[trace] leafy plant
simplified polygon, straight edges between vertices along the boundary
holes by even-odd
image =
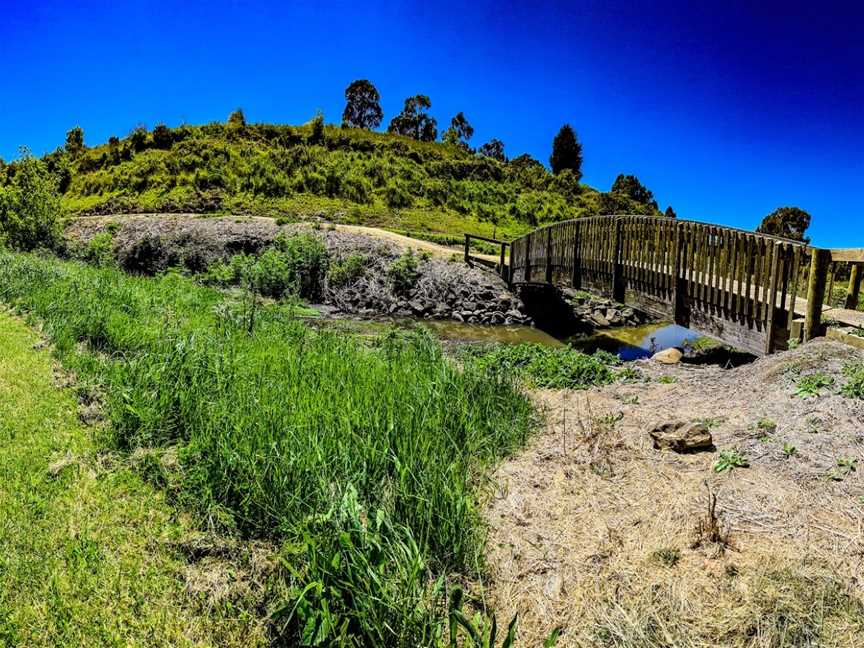
[[[796,384],[795,395],[801,398],[819,396],[824,388],[829,387],[834,384],[835,379],[822,372],[817,372],[799,378]]]
[[[658,383],[663,384],[673,384],[678,382],[678,378],[674,376],[666,375],[661,375],[657,380]]]
[[[60,206],[57,181],[44,162],[33,157],[27,148],[21,148],[21,159],[15,163],[15,172],[11,177],[11,181],[4,186],[0,183],[0,244],[4,243],[13,249],[30,250],[41,247],[52,248],[58,245],[61,237]]]
[[[745,468],[750,466],[749,462],[743,454],[736,450],[725,450],[720,452],[718,459],[715,462],[713,468],[715,472],[720,473],[729,472],[736,468]]]
[[[664,547],[651,553],[651,559],[666,567],[673,567],[678,564],[681,558],[681,551],[675,548]]]
[[[846,381],[841,390],[842,395],[852,398],[864,399],[864,363],[858,362],[850,362],[844,366],[843,371]]]
[[[790,443],[786,442],[783,447],[783,451],[786,456],[790,458],[797,455],[798,451],[796,447]]]
[[[391,263],[387,271],[388,277],[395,291],[400,294],[408,294],[414,287],[419,277],[419,262],[412,249],[408,248],[404,253]]]
[[[828,475],[831,480],[838,481],[843,481],[846,477],[857,469],[857,459],[849,457],[842,457],[837,459],[835,468],[830,471]]]
[[[330,264],[327,276],[328,282],[332,287],[339,287],[355,283],[359,279],[364,275],[368,261],[367,256],[360,254],[352,254],[332,262]]]

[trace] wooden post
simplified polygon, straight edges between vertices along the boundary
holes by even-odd
[[[612,299],[617,302],[623,303],[625,298],[624,292],[624,286],[622,274],[621,254],[622,238],[622,222],[619,218],[615,218],[614,227],[613,267],[612,288]]]
[[[465,235],[464,250],[464,259],[465,263],[470,265],[470,255],[469,251],[470,247],[470,235],[466,233]]]
[[[855,263],[851,265],[850,273],[850,277],[845,304],[845,308],[853,310],[857,309],[859,297],[862,278],[862,274],[860,271],[860,264]]]
[[[574,289],[581,289],[581,261],[579,252],[580,248],[580,231],[581,227],[578,222],[573,224],[574,230],[573,259],[573,264],[571,284]]]
[[[803,335],[805,342],[819,335],[821,327],[822,304],[825,293],[828,267],[831,260],[830,251],[822,249],[814,248],[812,254],[807,296],[807,304]]]
[[[783,250],[781,242],[775,242],[773,252],[770,263],[769,290],[766,301],[767,310],[766,319],[766,338],[765,351],[766,355],[772,353],[774,345],[775,333],[775,314],[777,303],[777,295],[778,285],[780,281],[779,272],[780,267],[779,262],[779,258]]]
[[[501,278],[506,281],[507,279],[506,275],[505,260],[505,247],[506,245],[503,241],[500,246],[499,271]]]
[[[680,323],[683,316],[684,292],[685,282],[679,277],[681,270],[681,262],[683,235],[683,230],[680,223],[676,223],[674,244],[673,251],[672,276],[672,315],[674,323]]]
[[[530,256],[532,233],[528,233],[524,238],[525,242],[524,265],[524,283],[529,283],[531,279]]]

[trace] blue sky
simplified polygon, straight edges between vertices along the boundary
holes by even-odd
[[[475,146],[495,136],[503,140],[510,157],[526,151],[546,163],[552,137],[564,121],[573,124],[584,146],[584,181],[607,190],[618,173],[635,173],[655,194],[662,208],[671,203],[680,217],[754,228],[764,214],[781,205],[797,205],[812,212],[814,245],[864,247],[864,216],[858,213],[864,180],[864,3],[830,3],[496,2],[448,3],[412,2],[319,3],[134,0],[130,2],[0,0],[0,157],[12,159],[22,143],[39,155],[60,145],[69,126],[82,125],[88,144],[102,143],[112,134],[124,135],[136,125],[196,123],[225,119],[231,110],[241,105],[250,121],[302,123],[321,108],[328,121],[339,122],[345,86],[354,78],[370,78],[381,92],[386,124],[409,94],[429,94],[440,126],[461,109],[475,128]]]

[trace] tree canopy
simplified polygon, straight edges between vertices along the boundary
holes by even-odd
[[[581,180],[582,174],[581,168],[582,164],[582,147],[577,138],[575,131],[569,124],[564,124],[556,135],[553,141],[552,152],[550,158],[550,164],[553,174],[557,174],[566,169],[570,169],[575,175],[577,180]]]
[[[83,129],[79,126],[75,126],[66,133],[65,150],[72,155],[75,156],[81,153],[84,149],[84,134]]]
[[[664,216],[668,218],[677,218],[677,214],[670,204],[665,211]]]
[[[657,208],[657,204],[654,198],[653,193],[649,190],[640,182],[636,176],[632,175],[619,174],[611,187],[612,192],[625,194],[633,200],[637,202]]]
[[[443,133],[443,141],[448,144],[461,145],[467,147],[469,141],[473,135],[474,129],[467,120],[463,112],[460,112],[452,118],[449,128]]]
[[[426,112],[431,108],[431,101],[428,96],[419,94],[405,99],[403,111],[393,118],[388,126],[388,132],[403,135],[421,141],[431,142],[437,139],[437,121]]]
[[[502,163],[507,161],[507,160],[504,150],[504,143],[500,140],[496,138],[492,138],[490,141],[480,146],[477,151],[480,156],[487,157],[497,160]]]
[[[758,228],[757,232],[791,239],[800,241],[809,242],[809,237],[804,236],[811,222],[811,215],[798,207],[780,207],[765,216]]]
[[[363,79],[354,81],[346,87],[345,92],[346,105],[342,117],[343,126],[371,130],[377,128],[383,120],[383,112],[380,106],[380,94],[373,84],[369,80]]]

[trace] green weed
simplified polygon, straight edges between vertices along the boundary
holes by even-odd
[[[801,398],[813,397],[821,395],[823,389],[833,385],[835,381],[833,377],[821,372],[817,372],[802,377],[796,382],[795,395]]]
[[[729,472],[736,468],[745,468],[750,466],[749,462],[743,454],[736,450],[725,450],[720,452],[718,459],[715,462],[713,468],[715,472],[720,473]]]

